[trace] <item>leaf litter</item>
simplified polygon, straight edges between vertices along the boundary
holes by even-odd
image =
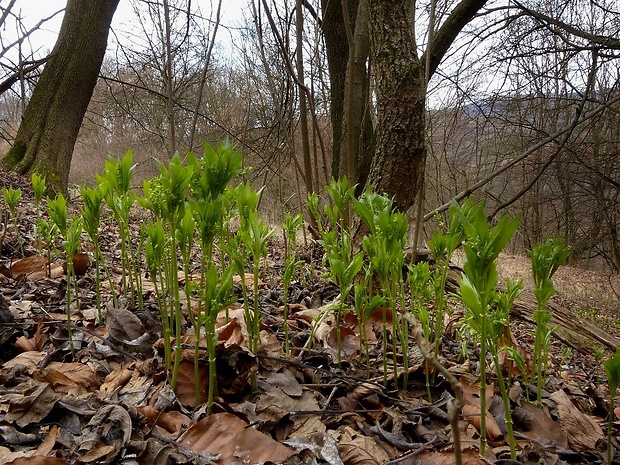
[[[426,398],[425,361],[411,341],[408,390],[382,387],[380,308],[361,329],[355,319],[343,319],[340,334],[344,358],[340,369],[336,363],[336,320],[329,315],[314,329],[313,323],[337,298],[338,288],[319,278],[318,264],[307,283],[292,282],[288,301],[293,357],[286,361],[283,346],[282,292],[278,271],[283,265],[281,245],[272,238],[269,251],[273,274],[261,277],[259,297],[263,318],[260,334],[261,352],[255,358],[248,349],[248,333],[240,303],[220,312],[216,321],[219,393],[212,414],[207,416],[204,404],[208,387],[206,348],[200,343],[200,403],[196,405],[194,379],[194,335],[184,308],[187,333],[182,336],[180,372],[175,392],[170,389],[162,358],[161,324],[156,310],[157,300],[145,274],[145,306],[141,311],[113,304],[106,281],[102,282],[105,325],[98,325],[92,268],[79,277],[80,307],[73,310],[75,358],[70,357],[64,309],[66,280],[64,263],[48,263],[44,257],[32,255],[31,225],[23,224],[22,236],[31,255],[19,261],[9,235],[5,241],[0,282],[0,463],[47,465],[78,464],[259,464],[263,463],[368,465],[375,464],[453,464],[455,459],[446,408],[453,393],[449,384],[438,374],[431,388],[432,400]],[[575,362],[556,367],[557,376],[551,376],[543,394],[542,409],[527,400],[524,384],[506,357],[500,359],[506,373],[511,373],[511,397],[520,463],[603,463],[608,395],[601,374],[587,368],[593,361],[574,353]],[[461,342],[457,340],[458,319],[445,326],[441,361],[461,382],[465,403],[459,422],[464,464],[510,463],[501,401],[493,377],[486,391],[488,448],[485,457],[478,455],[480,407],[476,351],[466,344],[468,359],[459,358]],[[113,252],[119,245],[113,229],[102,227],[102,244],[106,259],[117,264],[111,268],[114,285],[120,285],[121,265]],[[370,346],[368,374],[360,348],[362,333]],[[525,335],[510,342],[526,354],[530,343]],[[309,259],[321,254],[316,245],[304,250]],[[257,373],[259,390],[252,394],[249,379]],[[21,211],[19,216],[27,223],[33,211]],[[22,210],[32,210],[32,202],[20,204]],[[242,277],[252,287],[253,274]],[[242,278],[234,278],[238,288]]]

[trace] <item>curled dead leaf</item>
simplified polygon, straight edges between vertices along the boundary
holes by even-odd
[[[227,463],[239,461],[246,463],[261,463],[267,461],[282,463],[294,454],[292,450],[263,433],[251,427],[243,420],[229,413],[219,413],[207,417],[191,427],[181,442],[183,446],[195,451],[206,451],[212,454],[221,454],[220,463]]]

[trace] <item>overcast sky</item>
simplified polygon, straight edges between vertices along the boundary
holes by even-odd
[[[27,30],[35,26],[41,19],[51,16],[66,6],[66,0],[17,0],[11,12],[20,15]],[[51,50],[55,42],[62,20],[62,14],[58,14],[50,21],[41,26],[41,29],[32,34],[30,41],[37,57],[41,57],[46,51]],[[248,0],[224,0],[222,4],[222,25],[238,26],[241,10],[248,4]],[[126,30],[131,27],[132,9],[131,0],[121,0],[116,11],[112,27],[120,31]],[[0,34],[3,44],[15,36],[15,21],[8,18]],[[192,0],[192,8],[199,6],[202,10],[203,15],[209,16],[212,4],[217,4],[216,0]],[[0,0],[0,4],[7,4],[7,0]]]

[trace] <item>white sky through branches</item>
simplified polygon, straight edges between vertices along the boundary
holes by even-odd
[[[64,9],[67,0],[17,0],[11,11],[16,16],[20,16],[23,26],[21,31],[28,31],[35,27],[42,19],[51,17],[57,12]],[[43,57],[53,48],[62,20],[62,12],[41,25],[39,29],[30,35],[24,47],[23,53],[27,56],[32,49],[34,59]],[[248,0],[225,0],[222,4],[222,14],[221,27],[239,27],[242,16],[242,10],[247,7]],[[114,17],[112,28],[121,34],[125,31],[130,30],[135,19],[131,0],[121,0]],[[1,48],[14,41],[22,34],[18,33],[15,16],[6,20],[0,32]],[[215,18],[215,11],[211,14],[212,9],[217,8],[217,0],[192,0],[192,10],[200,9],[202,16]],[[221,31],[220,41],[225,41],[229,36],[225,31]],[[17,60],[17,49],[11,54],[7,55],[12,59]],[[4,7],[9,5],[7,0],[0,0],[0,5]],[[113,34],[110,34],[110,43],[113,39]]]

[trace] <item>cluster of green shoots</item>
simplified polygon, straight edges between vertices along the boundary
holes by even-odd
[[[548,326],[552,316],[546,305],[555,292],[552,277],[560,266],[565,263],[568,256],[569,250],[560,239],[550,239],[542,244],[535,244],[529,253],[531,258],[534,283],[534,292],[537,303],[537,307],[533,314],[535,325],[535,338],[533,358],[534,372],[536,378],[537,394],[537,405],[541,407],[542,393],[546,378],[548,355],[548,349],[554,328]]]
[[[199,373],[200,341],[206,341],[209,370],[208,410],[217,391],[216,350],[218,339],[215,326],[220,310],[228,308],[234,301],[233,273],[244,276],[246,265],[253,271],[253,287],[248,291],[245,279],[241,279],[249,347],[252,354],[257,355],[260,343],[260,319],[259,278],[267,253],[267,242],[272,232],[258,216],[256,209],[260,193],[244,183],[232,188],[231,182],[241,174],[242,153],[226,141],[213,147],[205,143],[204,154],[199,158],[189,153],[183,160],[177,153],[168,165],[160,164],[160,175],[143,182],[143,196],[138,196],[131,186],[135,169],[131,150],[118,160],[108,160],[97,178],[97,187],[80,187],[81,205],[76,205],[72,216],[68,214],[67,199],[61,194],[46,199],[45,179],[32,175],[37,220],[35,230],[37,252],[46,253],[51,274],[51,263],[59,254],[59,245],[66,255],[67,277],[67,327],[69,334],[69,348],[74,356],[73,330],[71,322],[72,307],[80,305],[78,285],[72,258],[80,251],[83,235],[87,235],[93,245],[96,303],[99,323],[104,324],[105,318],[101,292],[101,280],[108,279],[114,306],[122,305],[139,309],[144,306],[143,282],[148,276],[153,283],[162,325],[164,361],[173,389],[178,381],[185,317],[190,321],[194,335],[195,396],[197,405],[201,400]],[[118,287],[111,274],[100,244],[101,221],[110,216],[116,226],[120,240],[121,281]],[[288,241],[287,277],[289,285],[297,267],[295,235],[302,222],[301,216],[290,217],[285,224]],[[17,234],[17,205],[22,197],[19,189],[5,189],[2,194],[13,217]],[[150,220],[143,222],[136,232],[130,215],[140,206],[150,212]],[[231,234],[230,221],[237,214],[241,226],[236,234]],[[199,272],[194,269],[195,257],[199,257]]]
[[[160,175],[144,182],[142,198],[131,189],[134,167],[130,150],[122,159],[107,161],[95,188],[81,187],[82,208],[70,217],[63,194],[46,199],[47,208],[41,209],[46,190],[44,178],[32,175],[37,220],[35,231],[37,251],[43,252],[43,243],[50,264],[60,244],[65,253],[67,266],[66,305],[69,348],[74,355],[71,316],[72,305],[79,306],[79,288],[72,261],[86,233],[94,247],[96,303],[100,325],[104,323],[100,280],[107,278],[116,307],[121,296],[130,308],[143,307],[143,280],[148,276],[153,284],[161,318],[165,364],[175,388],[180,364],[185,315],[194,331],[195,404],[201,401],[199,374],[200,341],[206,341],[209,373],[208,408],[210,412],[217,390],[216,353],[218,338],[215,325],[219,314],[234,302],[233,274],[239,274],[250,353],[259,353],[261,312],[258,285],[267,254],[267,242],[273,233],[256,213],[261,193],[245,182],[232,187],[231,183],[241,172],[242,154],[225,141],[214,148],[205,143],[203,157],[175,155],[167,166],[160,164]],[[337,335],[337,365],[342,366],[342,329],[346,312],[355,312],[360,330],[360,357],[364,356],[370,374],[370,362],[366,322],[380,309],[382,326],[383,379],[387,386],[390,368],[397,388],[402,368],[402,387],[408,387],[410,329],[404,314],[408,306],[421,326],[425,340],[433,343],[435,360],[439,354],[444,319],[448,310],[445,291],[452,254],[462,245],[465,257],[458,295],[466,308],[465,327],[480,345],[481,454],[486,446],[486,415],[487,355],[494,361],[498,386],[503,399],[512,459],[516,458],[510,402],[499,358],[502,338],[509,329],[510,310],[521,290],[521,282],[506,281],[505,290],[497,291],[497,257],[514,235],[520,218],[504,216],[492,226],[484,214],[484,204],[451,205],[448,225],[440,227],[428,242],[436,265],[423,262],[405,267],[404,250],[408,226],[406,217],[397,211],[392,200],[367,189],[357,200],[347,179],[332,180],[325,190],[329,197],[321,209],[318,194],[309,194],[307,203],[318,227],[328,277],[341,289],[337,301],[318,317],[317,324],[329,315],[334,318]],[[538,402],[545,383],[549,341],[554,328],[548,328],[551,315],[546,306],[554,291],[551,277],[568,256],[568,249],[557,239],[534,246],[530,252],[537,301],[534,355]],[[303,222],[302,215],[288,215],[283,222],[284,254],[284,346],[286,357],[290,358],[288,293],[300,264],[295,237]],[[100,246],[100,226],[107,208],[119,229],[122,276],[118,290],[114,282]],[[613,401],[620,379],[620,352],[605,363]],[[148,210],[152,218],[140,225],[138,242],[132,240],[130,214],[136,205]],[[18,189],[3,189],[3,197],[17,227],[17,207],[22,195]],[[355,223],[353,215],[366,231],[360,247],[356,248],[351,225]],[[231,233],[230,220],[236,215],[240,221],[236,234]],[[512,355],[526,377],[525,363],[513,351]],[[426,367],[428,396],[431,400],[430,363]],[[246,268],[251,269],[252,283],[250,290],[246,278]],[[252,387],[257,388],[256,371],[252,378]]]

